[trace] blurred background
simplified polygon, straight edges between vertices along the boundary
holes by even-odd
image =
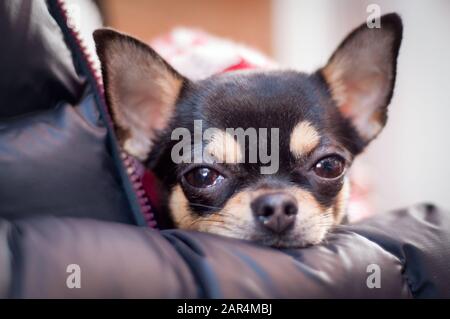
[[[382,14],[395,11],[402,16],[404,23],[404,39],[399,58],[397,83],[390,109],[388,124],[383,133],[371,145],[363,156],[356,162],[356,168],[368,183],[370,199],[375,211],[384,211],[425,201],[436,203],[450,209],[450,162],[450,151],[448,139],[450,135],[450,0],[394,0],[386,1],[342,0],[316,0],[312,1],[292,0],[98,0],[106,24],[146,40],[150,40],[177,26],[195,27],[216,35],[228,38],[255,48],[268,55],[282,65],[305,71],[312,71],[324,64],[337,45],[350,30],[365,21],[368,16],[367,7],[371,4],[378,4]]]

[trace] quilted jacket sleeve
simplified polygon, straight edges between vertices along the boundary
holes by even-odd
[[[160,232],[140,227],[88,219],[50,218],[25,219],[20,221],[0,223],[0,297],[33,297],[88,298],[101,297],[128,298],[132,297],[187,298],[209,297],[221,298],[409,298],[450,297],[450,214],[430,205],[420,205],[411,208],[381,215],[358,225],[345,226],[334,231],[323,244],[307,248],[281,251],[246,242],[206,234],[176,230]],[[69,265],[78,265],[79,288],[69,288],[67,283],[73,273]]]

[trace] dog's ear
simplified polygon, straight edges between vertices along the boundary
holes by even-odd
[[[153,141],[159,132],[165,129],[174,113],[177,99],[186,80],[179,74],[152,49],[147,45],[132,37],[109,29],[100,29],[95,31],[93,35],[98,55],[101,62],[106,98],[111,110],[121,146],[129,153],[142,160],[146,160],[151,150]]]
[[[349,119],[366,144],[377,136],[386,123],[387,117],[387,107],[392,97],[396,74],[396,63],[402,36],[402,22],[398,14],[388,14],[380,17],[380,28],[369,28],[365,23],[353,31],[340,45],[331,57],[327,65],[320,71],[331,90],[331,95],[337,104],[342,115]]]

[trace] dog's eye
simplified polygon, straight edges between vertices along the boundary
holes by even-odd
[[[313,168],[316,175],[323,178],[332,179],[340,176],[343,172],[345,168],[345,161],[341,157],[337,156],[329,156],[318,161]]]
[[[199,167],[201,168],[196,168],[192,170],[185,174],[185,179],[192,187],[199,188],[205,188],[210,187],[216,184],[224,178],[224,177],[214,170],[206,167]]]

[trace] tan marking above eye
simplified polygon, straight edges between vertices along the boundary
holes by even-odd
[[[301,157],[311,152],[314,148],[318,146],[320,140],[320,136],[318,132],[310,122],[306,121],[303,121],[295,126],[291,134],[290,141],[290,150],[293,155],[297,158]]]
[[[233,137],[233,136],[222,130],[218,129],[214,129],[213,131],[210,131],[211,134],[208,139],[209,141],[205,149],[206,155],[212,157],[216,162],[221,163],[233,163],[231,164],[240,163],[243,161],[243,155],[239,144]]]

